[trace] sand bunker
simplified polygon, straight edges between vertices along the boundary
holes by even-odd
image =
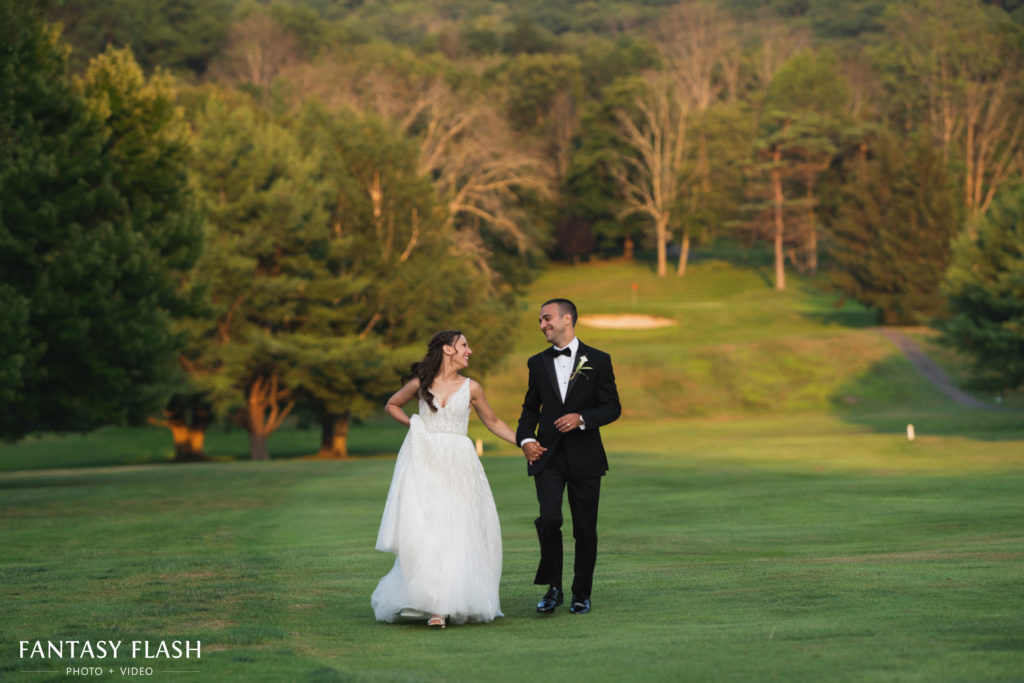
[[[588,315],[580,316],[578,322],[583,325],[597,328],[612,329],[652,329],[677,325],[677,321],[672,319],[638,314],[617,314],[613,315]]]

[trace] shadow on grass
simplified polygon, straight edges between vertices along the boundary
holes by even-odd
[[[690,266],[713,261],[723,261],[735,266],[751,270],[761,279],[768,288],[774,287],[774,263],[772,253],[759,245],[745,245],[739,242],[722,239],[709,244],[693,245],[687,262]],[[644,248],[634,251],[634,261],[645,266],[653,274],[657,269],[657,258],[655,249]],[[681,250],[678,243],[669,243],[667,251],[667,266],[670,273],[675,273],[678,265]]]
[[[840,386],[830,400],[838,416],[845,422],[868,428],[879,433],[906,433],[908,424],[913,424],[918,434],[956,436],[984,441],[1018,440],[1024,438],[1024,411],[1014,409],[993,411],[964,407],[953,401],[917,372],[907,359],[900,354],[894,354],[875,363],[854,379]]]
[[[844,298],[825,288],[825,279],[803,282],[798,285],[798,290],[811,305],[809,309],[802,311],[802,315],[807,319],[826,326],[838,326],[854,329],[861,329],[875,327],[879,324],[877,313],[853,300]],[[822,274],[820,278],[825,278],[828,274]]]
[[[154,427],[107,427],[85,434],[45,434],[28,438],[14,444],[0,444],[0,472],[23,470],[56,469],[90,467],[187,464],[173,462],[173,446],[169,431]],[[349,440],[349,454],[355,458],[397,453],[406,430],[396,423],[375,420],[353,425]],[[292,460],[311,456],[319,450],[320,429],[316,428],[302,428],[293,423],[278,429],[269,439],[269,449],[272,460]],[[212,463],[251,460],[246,432],[238,428],[214,427],[207,431],[204,451]]]

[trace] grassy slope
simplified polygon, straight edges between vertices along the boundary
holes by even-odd
[[[889,342],[872,330],[872,315],[852,304],[836,309],[833,299],[797,277],[791,277],[791,291],[776,293],[756,268],[740,267],[717,259],[696,263],[686,278],[658,278],[644,265],[610,261],[578,267],[552,266],[533,286],[521,304],[521,327],[512,352],[485,382],[490,402],[508,423],[515,425],[525,383],[525,360],[544,346],[535,322],[540,302],[557,295],[575,299],[583,313],[641,313],[674,318],[679,326],[645,331],[607,330],[579,326],[580,338],[613,354],[625,414],[617,429],[634,421],[708,419],[731,420],[790,415],[825,414],[886,431],[902,430],[907,422],[924,423],[926,430],[945,430],[957,407],[927,384]],[[85,436],[44,436],[13,446],[0,443],[0,470],[167,461],[172,456],[167,432],[157,428],[107,429]],[[359,455],[393,453],[402,439],[402,430],[384,419],[352,430],[351,451]],[[319,432],[291,426],[270,437],[274,457],[296,457],[317,451]],[[207,452],[217,457],[246,459],[247,443],[243,433],[214,428],[208,435]],[[966,422],[986,428],[1018,428],[1020,420],[1011,414],[974,416]],[[470,435],[484,439],[488,450],[512,453],[474,420]],[[955,373],[954,360],[948,353],[939,359]],[[640,288],[636,303],[632,299],[632,283]],[[1024,407],[1019,398],[1009,405]]]

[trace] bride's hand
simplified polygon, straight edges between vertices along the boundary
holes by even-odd
[[[533,441],[525,444],[521,447],[529,464],[532,464],[541,457],[542,454],[547,450],[545,447],[541,446],[539,442]]]

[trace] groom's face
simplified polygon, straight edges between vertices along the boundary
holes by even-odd
[[[558,304],[552,303],[542,307],[539,318],[540,329],[545,336],[546,341],[560,347],[564,347],[572,339],[573,331],[571,320],[571,314],[561,312]]]

